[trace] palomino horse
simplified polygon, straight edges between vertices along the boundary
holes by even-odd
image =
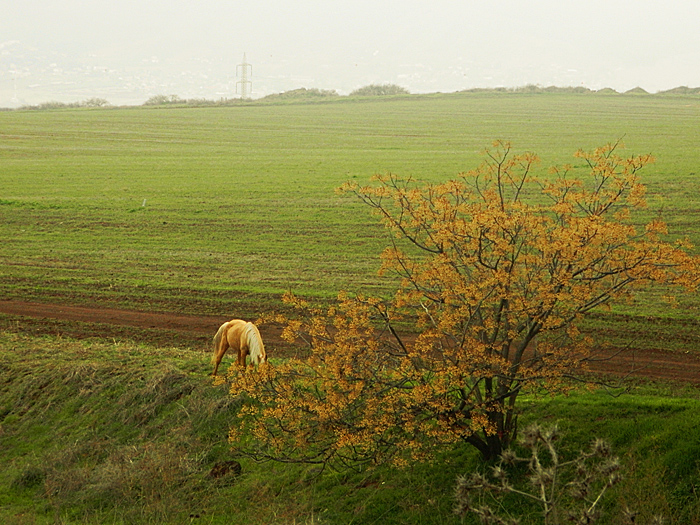
[[[213,373],[213,377],[217,375],[218,368],[225,353],[230,348],[237,352],[237,364],[244,368],[246,364],[246,356],[250,356],[252,364],[257,365],[262,362],[266,362],[267,358],[263,342],[257,327],[253,323],[235,319],[221,325],[213,339],[214,343],[214,353],[212,361],[215,365]]]

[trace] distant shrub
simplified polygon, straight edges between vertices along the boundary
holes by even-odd
[[[700,94],[700,87],[695,88],[691,88],[687,86],[680,86],[666,91],[658,92],[661,94],[671,94],[692,95],[696,95]]]
[[[162,105],[177,104],[181,104],[186,101],[182,99],[177,95],[156,95],[151,97],[142,104],[145,106],[153,106]]]
[[[294,100],[310,100],[339,97],[338,93],[334,90],[323,90],[315,88],[309,89],[305,88],[296,89],[276,94],[269,95],[260,99],[262,101]]]
[[[640,87],[636,87],[634,88],[629,90],[623,93],[626,94],[634,94],[647,95],[648,93],[647,91]]]
[[[580,86],[573,86],[563,87],[549,86],[543,90],[547,92],[564,93],[591,93],[592,91],[586,87]]]
[[[204,98],[198,98],[186,99],[182,98],[177,95],[156,95],[151,97],[142,104],[144,106],[164,106],[173,105],[193,107],[203,107],[226,106],[236,105],[244,101],[238,98],[230,99],[221,97],[219,100],[212,100]]]
[[[103,107],[111,105],[106,99],[100,98],[91,98],[82,102],[82,107]]]
[[[387,96],[396,95],[411,94],[408,90],[400,86],[393,84],[384,84],[380,85],[376,84],[372,84],[355,90],[350,93],[350,96]]]
[[[70,104],[60,102],[56,101],[49,101],[38,104],[37,106],[31,106],[26,109],[48,110],[55,109],[61,109],[70,107]]]
[[[509,91],[503,87],[497,87],[495,88],[471,88],[460,91],[462,93],[469,93],[473,94],[486,93],[505,93]]]

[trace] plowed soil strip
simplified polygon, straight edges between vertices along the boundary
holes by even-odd
[[[133,311],[107,308],[96,308],[15,301],[0,301],[0,313],[19,316],[59,319],[87,323],[97,323],[112,324],[145,328],[158,328],[188,332],[203,333],[214,333],[222,323],[228,320],[224,317],[179,315],[175,314]]]
[[[94,308],[7,300],[0,302],[0,313],[16,316],[56,319],[86,323],[97,323],[137,327],[143,329],[157,329],[174,330],[199,335],[213,335],[221,324],[229,319],[225,317],[209,316],[180,315],[168,313],[147,312],[105,308]],[[683,354],[645,349],[625,352],[610,359],[597,361],[590,366],[593,371],[620,377],[626,376],[700,384],[700,357],[696,354]],[[280,329],[267,327],[262,333],[267,347],[287,346],[280,338]]]

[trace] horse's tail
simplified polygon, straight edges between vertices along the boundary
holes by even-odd
[[[252,364],[257,365],[262,362],[266,362],[267,360],[266,352],[264,346],[261,336],[256,326],[252,323],[248,321],[246,328],[246,339],[249,349],[249,354]]]
[[[227,322],[222,324],[216,333],[213,339],[213,345],[214,349],[212,357],[212,363],[216,363],[217,355],[219,349],[226,331],[227,327],[229,323]]]

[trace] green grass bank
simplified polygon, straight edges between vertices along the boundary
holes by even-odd
[[[49,337],[28,337],[5,331],[0,333],[0,522],[10,524],[124,524],[128,523],[345,524],[441,524],[476,523],[452,515],[455,476],[483,467],[474,451],[459,447],[442,452],[434,464],[415,464],[403,471],[385,467],[357,472],[319,472],[310,466],[269,463],[256,464],[238,456],[227,439],[228,428],[235,423],[239,401],[222,387],[214,387],[209,377],[209,356],[199,351],[100,340],[82,341]],[[624,504],[639,510],[642,516],[662,513],[674,524],[700,524],[700,402],[697,389],[679,386],[646,384],[633,387],[631,392],[616,398],[602,391],[577,391],[568,397],[542,398],[530,396],[523,400],[522,424],[532,421],[559,425],[563,431],[562,453],[570,455],[588,446],[593,437],[607,438],[622,461],[624,480],[605,499],[606,523],[620,523],[618,517]],[[239,461],[241,474],[212,478],[211,469],[225,461]],[[532,509],[512,500],[505,509],[524,514],[525,523],[538,523],[536,514],[527,518]]]

